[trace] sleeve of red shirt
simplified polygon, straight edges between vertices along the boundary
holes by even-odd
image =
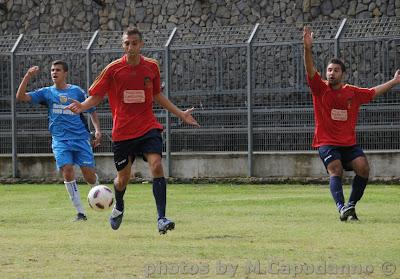
[[[306,75],[307,81],[308,84],[311,90],[312,94],[317,95],[321,94],[322,90],[322,87],[327,85],[322,81],[320,74],[317,72],[316,71],[312,79],[310,79],[308,75]]]
[[[360,104],[365,104],[371,102],[372,100],[375,95],[375,89],[371,88],[361,88],[356,86],[348,85],[351,89],[354,93],[355,92],[356,97]]]
[[[160,72],[158,63],[156,64],[154,64],[155,78],[154,76],[153,83],[153,96],[160,94],[161,90],[161,85]]]
[[[111,81],[111,71],[109,67],[106,67],[95,80],[89,89],[89,95],[94,96],[92,95],[97,95],[103,97],[107,94]]]

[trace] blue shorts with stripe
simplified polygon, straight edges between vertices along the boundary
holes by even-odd
[[[89,167],[94,168],[95,166],[93,151],[89,140],[84,139],[64,140],[52,140],[52,149],[55,157],[56,163],[58,169],[68,164],[73,165],[77,165],[81,167]]]

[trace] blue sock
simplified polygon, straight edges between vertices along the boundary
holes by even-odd
[[[356,175],[353,180],[352,187],[352,189],[349,200],[349,204],[353,205],[357,205],[356,204],[362,197],[368,181],[368,178],[366,178]]]
[[[126,189],[126,186],[124,190],[120,191],[118,191],[114,184],[114,190],[116,203],[115,206],[117,210],[122,211],[124,210],[124,202],[123,197],[125,193]]]
[[[339,211],[344,205],[344,196],[343,192],[342,181],[341,177],[337,176],[331,176],[330,179],[330,190],[333,198]]]
[[[159,178],[154,178],[153,181],[153,193],[155,200],[157,208],[158,215],[158,219],[163,218],[165,217],[166,205],[166,180],[163,176]]]

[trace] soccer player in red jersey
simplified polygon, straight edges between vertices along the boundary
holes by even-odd
[[[110,218],[111,229],[117,230],[121,224],[124,210],[124,204],[123,197],[131,175],[131,168],[136,156],[141,156],[147,161],[153,177],[153,194],[155,199],[158,215],[158,230],[162,234],[175,228],[175,223],[165,217],[166,205],[166,181],[163,170],[162,162],[162,139],[161,134],[163,127],[157,120],[153,112],[153,100],[186,123],[198,127],[199,125],[192,115],[193,108],[183,111],[179,109],[161,93],[160,76],[159,66],[157,61],[141,55],[141,50],[144,44],[141,32],[136,28],[129,27],[122,35],[122,46],[125,53],[123,57],[110,63],[100,74],[89,89],[90,97],[81,103],[75,102],[67,108],[74,112],[81,112],[100,103],[105,95],[108,95],[109,104],[112,112],[113,122],[112,136],[114,160],[117,171],[117,176],[114,181],[114,186],[116,202]]]
[[[323,80],[314,67],[312,52],[313,34],[308,27],[304,27],[303,35],[304,51],[304,60],[308,84],[311,90],[314,108],[315,130],[312,146],[319,149],[319,154],[326,168],[330,178],[330,189],[340,215],[340,221],[358,220],[355,209],[355,205],[362,197],[368,181],[370,167],[362,149],[357,145],[355,130],[360,106],[370,102],[375,98],[388,91],[400,82],[400,70],[396,71],[393,79],[380,85],[368,89],[342,83],[343,76],[345,72],[345,64],[340,60],[335,58],[330,61],[326,70],[326,76],[327,80]],[[345,204],[342,183],[343,170],[354,171],[355,175],[352,185],[352,190],[347,204]]]

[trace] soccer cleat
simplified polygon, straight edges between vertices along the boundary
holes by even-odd
[[[353,205],[344,205],[340,210],[340,221],[347,221],[349,217],[355,215],[355,206]]]
[[[160,218],[158,221],[158,229],[160,234],[166,234],[168,230],[173,230],[175,227],[175,223],[173,221],[169,220],[168,219],[164,217],[165,218]]]
[[[117,230],[120,226],[122,222],[123,215],[123,211],[120,211],[115,208],[115,205],[114,207],[109,220],[111,227],[113,230]]]
[[[79,221],[86,221],[87,219],[86,215],[82,213],[78,213],[75,218],[74,221],[74,222]]]
[[[348,221],[356,222],[359,221],[359,220],[356,214],[355,210],[354,209],[354,213],[348,217]]]

